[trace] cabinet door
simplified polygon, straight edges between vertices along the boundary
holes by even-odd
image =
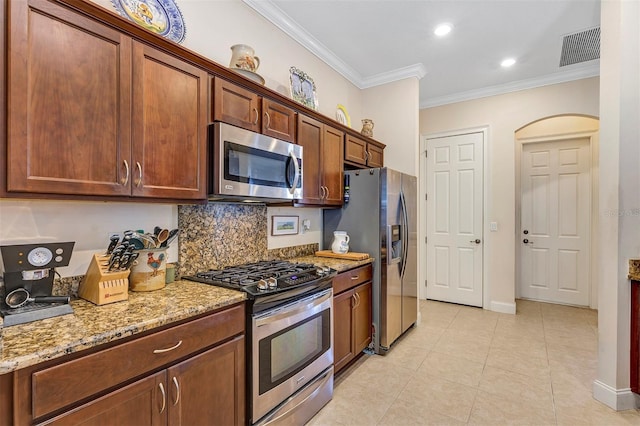
[[[353,344],[354,331],[352,317],[353,295],[354,291],[346,291],[334,297],[333,301],[334,337],[333,349],[334,351],[334,367],[336,373],[350,362],[355,355]]]
[[[166,384],[166,372],[162,371],[103,396],[41,424],[61,426],[66,425],[140,425],[166,425],[166,415],[169,405]]]
[[[343,171],[344,149],[344,132],[325,125],[323,130],[322,153],[322,165],[323,183],[325,187],[325,193],[324,205],[330,205],[341,206],[343,203]]]
[[[367,142],[359,138],[357,138],[351,135],[347,135],[345,141],[345,162],[352,163],[358,166],[365,166],[367,157]]]
[[[131,39],[112,29],[45,0],[11,2],[9,11],[8,64],[8,120],[7,191],[67,194],[108,195],[129,195],[131,190],[125,171],[130,164],[131,70]]]
[[[262,112],[263,116],[262,123],[262,133],[278,139],[295,143],[296,127],[296,115],[295,111],[279,103],[263,98],[262,101]]]
[[[215,77],[214,82],[213,106],[213,121],[221,121],[256,132],[260,132],[261,127],[260,116],[261,118],[260,110],[259,95],[225,80]]]
[[[133,50],[133,135],[132,176],[133,194],[139,196],[163,198],[196,199],[206,199],[206,153],[208,76],[205,71],[144,44],[134,41]]]
[[[191,358],[168,369],[167,383],[168,389],[169,425],[195,425],[199,424],[222,425],[243,425],[245,421],[245,370],[244,337],[240,336],[233,340]]]
[[[383,163],[384,153],[383,148],[376,146],[378,145],[368,144],[368,159],[367,166],[374,168],[383,167]]]
[[[372,283],[368,282],[357,287],[354,291],[356,298],[356,305],[353,311],[354,333],[354,353],[357,354],[366,348],[371,342],[372,338],[371,334],[372,320]]]
[[[303,199],[297,201],[301,204],[322,204],[323,200],[323,192],[320,188],[322,184],[321,177],[321,146],[323,134],[323,123],[298,113],[297,143],[303,147]]]

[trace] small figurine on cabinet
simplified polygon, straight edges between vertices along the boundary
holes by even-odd
[[[370,119],[362,119],[362,122],[363,126],[361,132],[361,134],[367,137],[373,137],[373,132],[374,124],[372,120]]]

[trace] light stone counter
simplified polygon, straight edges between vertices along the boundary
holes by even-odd
[[[130,336],[158,327],[244,301],[246,297],[245,293],[183,280],[168,284],[165,288],[149,292],[129,292],[129,300],[98,306],[81,299],[71,301],[74,313],[15,326],[0,328],[0,374],[4,374],[15,370]]]
[[[629,279],[632,280],[636,281],[640,281],[640,259],[630,259],[629,262]]]
[[[336,270],[340,273],[341,272],[374,262],[373,258],[358,261],[348,260],[310,255],[312,256],[305,256],[292,258],[287,260],[292,262],[309,263],[317,265],[324,265]]]

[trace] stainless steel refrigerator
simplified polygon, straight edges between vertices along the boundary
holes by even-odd
[[[323,211],[323,248],[330,248],[333,240],[333,232],[337,230],[347,232],[350,238],[348,251],[369,253],[375,260],[373,266],[373,323],[374,327],[373,348],[376,353],[385,354],[399,337],[416,322],[418,305],[417,270],[417,188],[416,177],[386,168],[353,170],[345,172],[345,181],[349,186],[349,200],[341,209]]]

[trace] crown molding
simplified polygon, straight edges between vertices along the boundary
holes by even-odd
[[[426,67],[420,63],[365,78],[342,60],[318,40],[300,26],[270,0],[241,0],[246,4],[316,56],[361,90],[413,77],[420,79],[426,75]],[[544,76],[452,94],[420,101],[419,109],[422,109],[502,94],[575,80],[592,77],[599,75],[599,59],[594,64],[577,69],[559,72]]]
[[[416,64],[365,78],[359,73],[343,61],[330,50],[293,20],[270,0],[242,0],[246,4],[285,33],[327,64],[357,87],[363,89],[412,77],[421,78],[427,73],[423,64]]]
[[[551,74],[545,76],[522,80],[499,85],[490,86],[478,89],[433,98],[420,102],[420,109],[428,108],[465,101],[504,94],[539,87],[599,76],[599,60],[594,64],[574,70],[570,70]]]

